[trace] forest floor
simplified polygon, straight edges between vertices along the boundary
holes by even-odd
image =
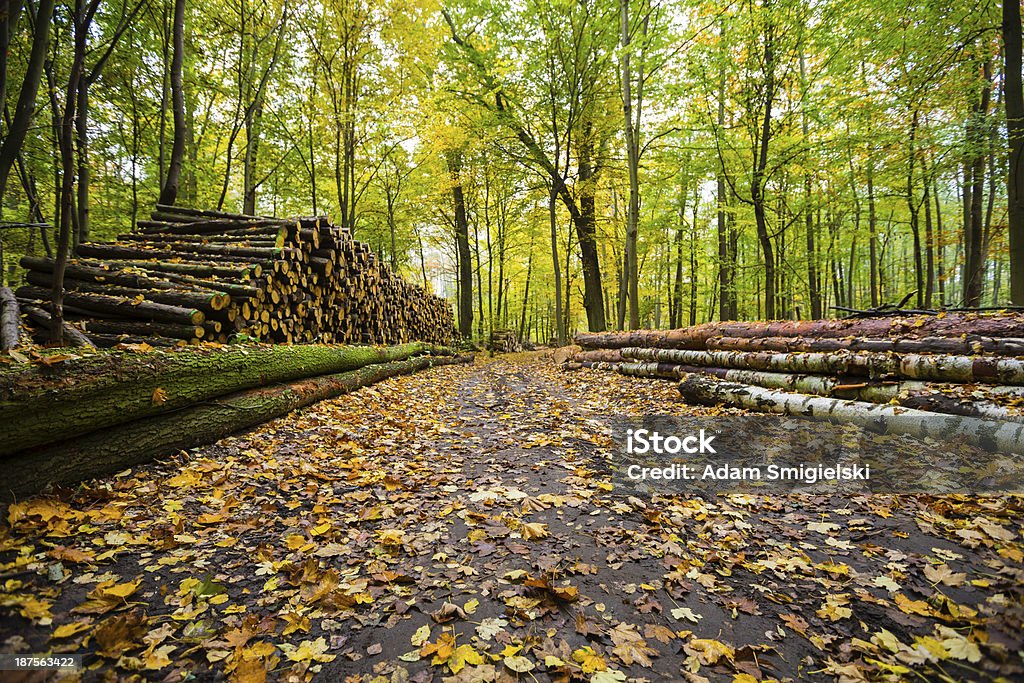
[[[585,371],[565,374],[543,353],[499,357],[395,379],[301,411],[170,461],[135,469],[60,497],[37,497],[11,506],[0,540],[0,651],[84,653],[88,680],[138,677],[151,680],[489,681],[494,680],[725,680],[1020,680],[1024,673],[1024,506],[1018,497],[806,496],[629,497],[611,484],[606,416],[716,412],[680,404],[674,384]]]

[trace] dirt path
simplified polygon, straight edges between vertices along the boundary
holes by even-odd
[[[382,680],[627,680],[904,679],[919,674],[925,679],[977,680],[1021,677],[1023,560],[1021,500],[879,496],[839,497],[747,496],[638,500],[614,490],[608,470],[609,437],[601,419],[609,415],[694,412],[676,401],[672,385],[586,372],[565,375],[541,355],[524,355],[401,378],[325,403],[203,449],[180,462],[135,469],[66,498],[37,498],[11,507],[11,528],[0,531],[2,651],[86,653],[90,680],[112,676],[164,680]]]

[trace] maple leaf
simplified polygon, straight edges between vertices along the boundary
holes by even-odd
[[[730,646],[713,639],[692,639],[683,645],[684,651],[688,654],[697,658],[701,664],[708,665],[712,665],[717,664],[721,659],[732,660],[735,654],[735,650]]]
[[[285,651],[286,656],[289,660],[297,662],[332,662],[336,657],[336,655],[326,654],[329,648],[323,636],[311,641],[309,640],[303,641],[296,647],[285,644],[280,645],[283,652]]]
[[[689,607],[681,607],[670,610],[674,619],[681,620],[685,619],[696,624],[699,620],[703,618],[703,615],[693,612]]]
[[[945,564],[940,565],[927,565],[924,569],[924,573],[927,579],[934,584],[941,584],[952,587],[960,586],[966,581],[966,573],[953,573],[949,566]]]
[[[535,540],[545,538],[549,536],[548,525],[541,523],[525,523],[522,527],[522,535],[525,540]]]
[[[641,666],[648,667],[652,666],[651,657],[658,657],[658,651],[650,647],[632,624],[619,623],[610,633],[614,645],[612,652],[627,666],[638,662]]]

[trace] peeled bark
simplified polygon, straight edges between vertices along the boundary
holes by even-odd
[[[874,431],[884,428],[887,433],[908,435],[917,438],[948,438],[952,434],[975,446],[996,448],[1004,452],[1024,454],[1024,424],[957,416],[947,416],[910,408],[797,394],[720,380],[705,376],[692,374],[679,384],[679,391],[686,402],[702,405],[728,405],[763,412],[824,418],[837,422],[852,424]]]
[[[275,346],[208,348],[147,356],[84,358],[44,370],[35,367],[24,372],[0,371],[0,424],[4,425],[5,437],[0,443],[0,456],[20,450],[189,406],[201,401],[245,389],[320,375],[347,371],[373,364],[401,360],[423,353],[448,354],[447,349],[419,343],[387,347]],[[66,386],[67,377],[80,377],[77,383]]]
[[[9,288],[0,286],[0,351],[5,351],[15,348],[20,345],[19,307],[16,298]]]
[[[864,376],[873,378],[892,377],[948,382],[974,382],[1024,385],[1024,361],[1000,358],[944,355],[895,354],[811,353],[773,353],[627,348],[622,350],[622,357],[629,359],[740,369],[801,373]]]
[[[315,377],[234,393],[212,402],[191,404],[183,409],[157,416],[133,421],[115,428],[95,431],[88,435],[36,449],[20,452],[3,459],[5,481],[0,497],[6,500],[35,493],[50,485],[73,485],[86,479],[108,475],[186,449],[203,445],[317,402],[335,397],[398,375],[408,374],[438,365],[469,362],[472,356],[433,357],[427,356],[381,364],[372,364],[352,371]]]

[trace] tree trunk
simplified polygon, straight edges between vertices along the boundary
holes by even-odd
[[[184,34],[185,0],[174,0],[173,37],[173,55],[171,64],[170,83],[174,124],[172,148],[165,181],[158,200],[161,204],[174,205],[178,193],[187,132],[186,127],[184,93],[183,88]]]
[[[0,286],[0,351],[7,351],[20,345],[20,316],[18,303],[14,295],[9,288]]]
[[[190,402],[178,410],[151,417],[132,416],[131,420],[111,429],[98,429],[85,436],[4,457],[5,481],[0,497],[6,500],[33,494],[48,485],[56,484],[69,486],[89,478],[108,475],[150,460],[216,441],[233,433],[284,415],[296,409],[344,394],[391,377],[412,373],[435,366],[470,361],[471,356],[442,358],[424,357],[364,366],[353,371],[317,376],[302,374],[289,383],[242,391],[221,397],[215,402]],[[101,397],[99,408],[110,407],[108,397]]]
[[[603,290],[601,279],[599,257],[596,240],[596,218],[595,205],[596,183],[593,154],[592,126],[588,121],[583,127],[583,136],[579,146],[578,180],[579,184],[579,217],[574,220],[579,244],[584,285],[584,306],[590,331],[604,331],[606,327],[602,294]]]
[[[452,185],[452,195],[454,207],[456,245],[458,254],[459,312],[459,333],[465,339],[471,339],[473,332],[472,319],[473,321],[472,270],[468,232],[468,221],[461,177],[462,167],[462,152],[455,151],[448,154],[448,162]]]
[[[93,373],[92,379],[64,387],[65,372],[54,376],[35,366],[27,372],[0,374],[0,395],[9,394],[13,382],[32,376],[32,389],[18,392],[17,399],[0,403],[0,417],[5,425],[5,438],[0,445],[1,455],[167,412],[172,412],[228,393],[310,377],[354,370],[371,364],[392,362],[429,352],[448,353],[445,349],[420,343],[388,347],[268,346],[189,350],[163,356],[144,362],[122,364],[117,373]],[[67,371],[105,365],[103,358],[85,358],[65,362]],[[154,393],[162,389],[162,400],[154,400]]]
[[[629,326],[631,330],[639,328],[638,264],[637,251],[639,207],[640,207],[639,173],[639,115],[634,116],[632,92],[633,78],[630,65],[631,49],[629,10],[629,0],[620,0],[621,18],[622,73],[621,77],[624,120],[624,130],[627,153],[627,167],[629,182],[629,191],[625,245],[624,249],[625,261],[624,274],[628,304]]]
[[[1008,178],[1007,182],[1009,251],[1011,300],[1014,305],[1024,305],[1024,88],[1022,84],[1022,43],[1021,8],[1019,0],[1002,0],[1002,30],[1004,49],[1005,104],[1008,136]]]
[[[0,198],[4,197],[10,173],[20,154],[23,142],[30,127],[36,104],[37,93],[42,77],[49,47],[50,27],[55,5],[54,0],[40,0],[35,16],[35,30],[26,68],[14,113],[0,145]]]
[[[983,249],[983,201],[985,166],[985,150],[987,118],[991,93],[992,79],[991,60],[985,59],[982,68],[984,83],[979,104],[975,109],[969,122],[970,134],[967,141],[970,148],[969,229],[965,231],[965,271],[963,295],[965,306],[971,307],[980,306],[983,287],[984,258]],[[965,193],[969,191],[965,178]]]

